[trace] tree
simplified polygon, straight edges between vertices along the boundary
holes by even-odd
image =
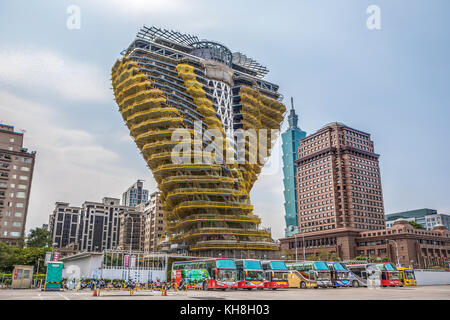
[[[409,221],[409,223],[413,228],[418,229],[424,229],[424,227],[420,224],[414,221]]]
[[[40,248],[42,248],[46,246],[48,247],[52,247],[52,240],[50,232],[43,228],[35,228],[37,229],[32,229],[26,239],[26,243],[27,247]]]

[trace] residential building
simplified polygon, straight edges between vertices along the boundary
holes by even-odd
[[[149,191],[144,189],[143,184],[143,180],[137,180],[137,182],[135,183],[127,189],[127,191],[123,193],[122,198],[122,204],[123,206],[134,207],[142,203],[146,203],[148,200]]]
[[[144,26],[112,68],[112,85],[118,108],[136,144],[154,175],[162,195],[163,207],[172,214],[166,216],[168,231],[172,244],[187,246],[190,255],[233,257],[268,257],[278,249],[272,240],[270,232],[260,228],[261,221],[253,212],[253,207],[248,196],[267,157],[260,155],[258,163],[249,163],[250,148],[238,150],[239,143],[234,143],[235,133],[256,132],[264,128],[270,132],[278,132],[286,109],[282,102],[282,95],[278,92],[279,86],[263,78],[270,70],[241,52],[233,52],[225,46],[215,41],[201,40],[196,36],[159,28]],[[175,166],[170,156],[173,146],[172,133],[178,128],[198,133],[214,128],[228,143],[232,159],[238,159],[238,155],[245,155],[245,163],[220,165],[180,163]],[[269,137],[266,147],[269,154],[274,142],[278,134]],[[205,145],[213,142],[212,136],[206,135]],[[144,98],[135,101],[136,93]],[[214,153],[218,160],[220,153]]]
[[[144,235],[144,251],[156,252],[159,251],[158,244],[164,234],[164,213],[161,206],[160,192],[159,191],[151,193],[149,201],[145,204],[141,205],[140,209],[144,214],[144,224],[145,228]]]
[[[285,231],[285,236],[288,237],[298,232],[297,188],[297,169],[296,162],[298,158],[298,147],[299,149],[301,139],[306,138],[306,132],[301,130],[298,126],[298,117],[296,114],[294,109],[293,98],[291,98],[291,109],[288,118],[288,129],[282,134],[283,168],[284,199],[285,219],[286,226]]]
[[[353,228],[357,230],[382,230],[385,226],[383,201],[379,163],[379,155],[374,152],[374,144],[369,134],[349,127],[341,123],[335,122],[326,125],[315,133],[303,139],[299,149],[297,181],[298,188],[298,220],[300,232],[308,233],[345,228]]]
[[[15,131],[13,126],[0,124],[0,241],[6,242],[15,245],[20,245],[19,239],[25,236],[25,231],[31,187],[35,162],[36,152],[34,151],[29,152],[27,148],[23,147],[24,133],[20,133]]]

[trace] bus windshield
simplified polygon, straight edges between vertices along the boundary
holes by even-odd
[[[399,276],[398,272],[394,271],[395,272],[391,271],[389,272],[385,272],[386,276],[386,280],[399,280]]]
[[[329,269],[326,263],[321,261],[319,262],[314,262],[314,268],[317,270],[329,270]]]
[[[222,281],[236,281],[237,276],[237,272],[235,270],[231,270],[222,269],[218,270],[218,276],[217,280]]]
[[[246,280],[256,280],[260,281],[264,280],[263,273],[263,271],[246,271],[245,281]]]
[[[244,263],[244,269],[258,270],[262,270],[262,268],[260,262],[255,260],[245,260]]]
[[[289,273],[288,272],[278,271],[273,271],[273,275],[272,280],[275,281],[287,281]]]
[[[220,260],[216,260],[216,267],[219,268],[232,269],[236,269],[236,266],[233,260],[230,260],[222,259]]]
[[[405,270],[405,278],[408,279],[415,279],[414,271],[412,270]]]
[[[287,270],[285,263],[281,261],[271,261],[270,264],[272,270]]]
[[[349,270],[345,267],[346,266],[340,263],[334,263],[334,269],[338,271],[347,271]]]
[[[389,271],[397,271],[396,267],[391,263],[386,263],[385,265],[385,269]]]

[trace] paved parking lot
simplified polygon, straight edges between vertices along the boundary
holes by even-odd
[[[364,288],[308,289],[304,290],[300,289],[293,289],[254,291],[241,290],[237,291],[232,290],[226,291],[181,291],[177,292],[169,291],[167,296],[162,296],[160,291],[136,291],[131,297],[128,291],[102,291],[100,296],[95,297],[91,290],[53,292],[43,292],[37,289],[29,290],[20,290],[4,289],[0,290],[0,300],[107,300],[111,299],[130,300],[195,300],[199,301],[204,300],[247,300],[251,299],[260,300],[333,300],[337,299],[342,300],[393,300],[397,299],[406,300],[422,299],[427,300],[450,300],[450,286],[424,286],[422,287],[384,288],[374,289]]]

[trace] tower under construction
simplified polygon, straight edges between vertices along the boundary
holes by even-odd
[[[268,69],[242,53],[230,51],[227,47],[215,41],[201,40],[195,36],[173,31],[144,26],[133,41],[112,68],[112,81],[115,98],[122,116],[136,144],[152,172],[160,190],[163,209],[166,213],[165,224],[170,241],[174,245],[188,250],[190,255],[233,257],[269,257],[278,248],[272,241],[270,231],[259,228],[261,221],[253,212],[249,194],[276,139],[277,135],[272,134],[262,143],[261,129],[272,131],[279,130],[285,111],[285,106],[281,103],[282,97],[278,92],[278,86],[263,79]],[[244,130],[251,140],[267,147],[268,155],[258,161],[250,161],[253,156],[251,143],[244,146],[245,162],[236,161],[241,151],[237,149],[236,134],[240,130]],[[188,142],[193,151],[189,156],[189,160],[201,158],[205,161],[173,161],[173,148],[181,142],[173,139],[175,132],[181,129],[194,138]],[[204,151],[212,144],[220,144],[233,161],[223,161],[224,157],[216,152],[210,153],[210,160]],[[218,131],[224,136],[223,141],[206,137],[202,133],[212,129]],[[204,139],[194,139],[200,134]]]

